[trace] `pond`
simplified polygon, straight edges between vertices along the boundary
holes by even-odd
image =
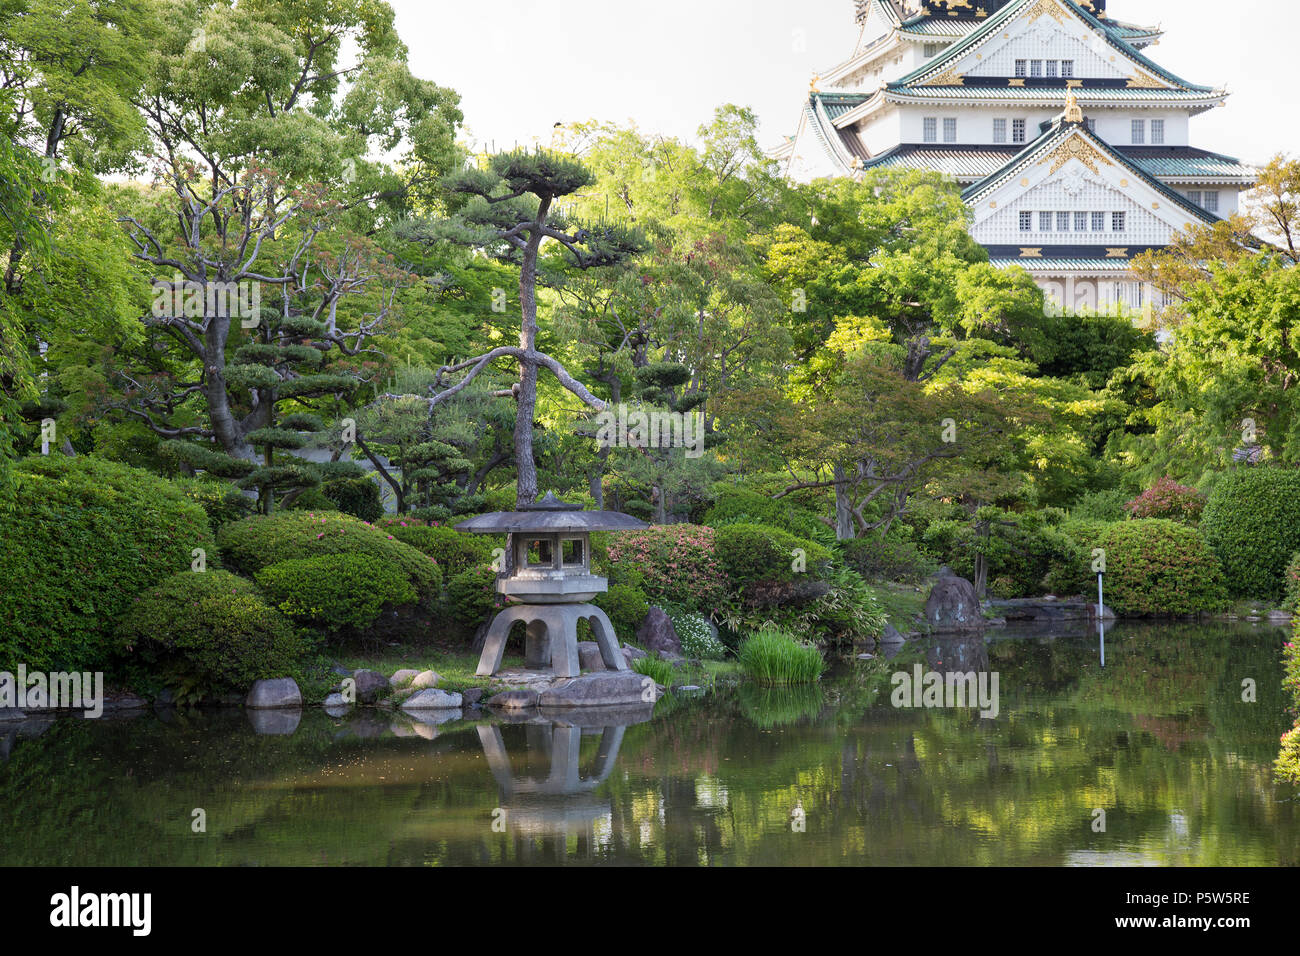
[[[310,708],[289,735],[258,734],[242,711],[59,720],[0,728],[0,865],[439,865],[601,863],[672,865],[1295,865],[1300,863],[1300,794],[1272,776],[1279,738],[1288,727],[1279,656],[1286,632],[1264,626],[1187,624],[1143,626],[1122,623],[1106,634],[1104,670],[1096,633],[992,633],[987,640],[934,641],[895,658],[842,666],[815,688],[780,692],[742,684],[661,700],[649,720],[629,725],[457,720],[433,728],[373,709],[339,720]],[[945,662],[998,673],[998,715],[985,720],[973,709],[893,707],[891,673],[921,665],[941,671]],[[1243,701],[1243,681],[1254,681],[1256,701]]]

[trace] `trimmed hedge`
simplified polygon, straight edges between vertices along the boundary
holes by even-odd
[[[768,525],[804,537],[811,537],[824,527],[812,513],[798,507],[788,498],[776,500],[750,489],[731,485],[719,485],[714,488],[714,502],[704,514],[704,524],[716,528],[729,524],[740,523]]]
[[[845,561],[867,580],[881,580],[907,582],[923,579],[938,569],[934,560],[910,540],[892,537],[883,539],[874,536],[867,538],[858,538],[842,541],[840,545]]]
[[[330,554],[314,557],[282,561],[264,568],[256,574],[256,582],[277,609],[293,618],[296,622],[334,633],[350,629],[363,630],[376,622],[385,607],[396,608],[416,604],[419,596],[403,570],[372,554]]]
[[[252,514],[256,508],[256,500],[247,496],[229,482],[202,478],[185,478],[174,480],[174,485],[190,500],[200,505],[206,513],[209,525],[214,531],[228,522],[240,520]]]
[[[1283,572],[1291,556],[1300,549],[1300,472],[1276,467],[1255,467],[1235,470],[1222,477],[1211,493],[1201,517],[1200,528],[1223,568],[1230,595],[1278,601],[1283,595]]]
[[[487,621],[496,611],[505,606],[506,600],[495,589],[497,574],[490,566],[481,565],[452,576],[449,581],[447,591],[447,604],[457,622],[463,626],[472,629]]]
[[[715,530],[715,539],[718,558],[733,588],[742,593],[756,585],[788,583],[823,576],[831,561],[832,555],[827,549],[816,543],[770,526],[742,523],[736,523]],[[803,551],[804,570],[795,570],[796,551]]]
[[[1165,518],[1191,523],[1197,523],[1205,507],[1206,499],[1196,489],[1182,485],[1165,476],[1156,481],[1153,486],[1125,505],[1128,513],[1137,518]]]
[[[494,541],[482,536],[460,532],[445,526],[434,527],[390,518],[380,522],[380,528],[398,540],[408,544],[435,559],[448,578],[472,568],[491,563],[493,558]]]
[[[217,551],[205,511],[168,481],[142,469],[98,459],[55,456],[23,460],[13,467],[11,482],[0,491],[0,668],[13,672],[20,662],[33,671],[104,670],[113,651],[115,626],[136,595],[171,574],[190,569],[193,548],[205,550],[209,565],[216,564]]]
[[[337,512],[312,512],[282,511],[269,516],[256,516],[223,526],[217,534],[226,565],[250,576],[271,565],[285,561],[337,554],[367,555],[403,572],[420,599],[435,598],[441,591],[442,575],[437,563],[431,558],[382,529]]]
[[[638,588],[619,584],[610,584],[607,591],[594,598],[592,603],[604,611],[613,625],[618,639],[622,641],[631,641],[649,612],[649,604],[644,592]]]
[[[162,583],[135,597],[117,632],[118,649],[162,670],[173,682],[190,683],[205,691],[246,690],[254,680],[292,675],[309,647],[285,616],[265,602],[252,583],[225,571],[212,570],[201,573],[185,571],[167,578]]]
[[[1099,544],[1106,552],[1105,599],[1107,604],[1121,614],[1160,615],[1184,615],[1220,609],[1228,604],[1218,561],[1195,528],[1168,519],[1140,519],[1112,524],[1101,537]]]
[[[324,481],[319,488],[321,494],[341,512],[368,522],[378,521],[384,514],[379,487],[373,479],[364,476],[351,478],[336,478]]]

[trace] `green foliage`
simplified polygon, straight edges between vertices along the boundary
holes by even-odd
[[[650,677],[658,684],[667,686],[671,683],[674,669],[672,663],[655,656],[649,654],[644,657],[634,659],[630,666],[633,672]]]
[[[874,536],[846,540],[840,543],[845,561],[867,580],[882,581],[915,582],[925,578],[937,569],[934,561],[911,540],[895,536],[879,537]]]
[[[1207,542],[1221,564],[1231,596],[1278,600],[1283,594],[1283,572],[1289,559],[1300,547],[1300,472],[1276,467],[1256,467],[1235,470],[1224,476],[1213,488],[1202,514],[1200,526]]]
[[[718,557],[732,587],[743,594],[759,584],[782,584],[824,575],[832,557],[829,551],[816,543],[796,536],[780,529],[756,524],[736,523],[715,530],[715,539]]]
[[[1099,543],[1106,556],[1105,601],[1120,614],[1158,615],[1185,615],[1221,609],[1228,603],[1219,562],[1196,529],[1167,519],[1140,519],[1111,525],[1102,536]]]
[[[1300,784],[1300,720],[1297,721],[1296,725],[1281,738],[1281,747],[1275,765],[1276,773],[1282,778]],[[1290,713],[1300,719],[1300,648],[1294,639],[1285,644],[1283,657],[1284,669],[1284,678],[1283,685],[1290,698]]]
[[[189,571],[177,573],[134,598],[117,631],[117,644],[124,654],[134,656],[166,675],[172,686],[196,686],[205,691],[245,691],[254,680],[290,676],[309,648],[287,619],[265,601],[251,582],[224,571],[212,570],[201,573]]]
[[[730,485],[717,485],[715,489],[714,502],[704,515],[704,524],[715,528],[734,523],[747,523],[768,525],[804,537],[812,537],[825,527],[817,519],[815,514],[799,507],[789,498],[777,500],[745,487]]]
[[[276,607],[299,623],[317,628],[332,634],[348,630],[362,631],[371,626],[385,608],[396,609],[417,603],[418,595],[403,570],[374,554],[358,553],[339,553],[277,562],[261,569],[255,576],[257,584]]]
[[[1100,546],[1101,540],[1113,522],[1098,520],[1071,518],[1059,526],[1059,530],[1071,542],[1071,550],[1053,561],[1044,580],[1045,589],[1050,593],[1059,596],[1092,595],[1096,588],[1096,576],[1092,569],[1093,558],[1092,551]]]
[[[188,499],[200,505],[206,513],[210,527],[214,530],[229,522],[240,520],[252,514],[257,503],[226,482],[195,478],[191,479],[177,479],[172,482]]]
[[[721,607],[727,598],[727,585],[724,571],[715,553],[715,531],[703,526],[678,524],[613,535],[608,546],[609,564],[627,563],[640,571],[644,582],[643,589],[649,601],[657,606],[669,605],[708,614]]]
[[[26,459],[15,466],[12,483],[0,493],[0,618],[0,670],[12,671],[20,661],[33,670],[97,670],[107,665],[115,624],[137,594],[166,576],[190,568],[193,549],[202,549],[215,560],[216,548],[204,510],[170,482],[142,470],[98,459],[55,457]]]
[[[455,620],[464,627],[475,628],[484,623],[498,610],[505,606],[505,600],[496,591],[496,573],[488,565],[481,565],[461,572],[451,577],[448,584],[446,600]]]
[[[378,485],[369,476],[355,478],[340,478],[323,481],[319,489],[322,495],[340,512],[351,515],[367,522],[376,522],[383,516],[384,512],[380,497]]]
[[[1080,496],[1070,508],[1071,518],[1108,522],[1119,521],[1129,516],[1127,505],[1131,497],[1121,489],[1113,489],[1088,492]]]
[[[825,662],[817,648],[799,643],[787,632],[775,629],[763,629],[745,639],[741,645],[738,654],[740,664],[751,678],[763,685],[788,685],[813,683],[819,679],[825,667]]]
[[[490,564],[493,558],[494,541],[485,536],[463,533],[446,526],[431,526],[417,523],[406,517],[389,517],[380,521],[380,527],[395,538],[417,548],[424,553],[434,558],[448,578],[474,568]]]
[[[369,555],[401,571],[421,600],[437,596],[443,579],[433,559],[382,530],[352,517],[334,512],[313,512],[283,511],[270,516],[255,516],[223,526],[218,533],[218,540],[227,565],[250,576],[270,565],[290,560],[337,554]]]
[[[604,610],[614,627],[618,639],[622,641],[630,641],[649,612],[649,604],[644,592],[633,586],[617,584],[610,584],[607,591],[593,599],[594,604]]]
[[[1061,512],[1048,509],[1036,512],[1018,513],[988,509],[977,513],[975,522],[942,519],[934,521],[925,529],[924,541],[927,549],[951,567],[960,576],[974,580],[976,554],[983,554],[987,561],[989,582],[1004,578],[999,597],[1039,596],[1049,586],[1046,579],[1051,571],[1063,565],[1073,568],[1078,548],[1060,529]]]

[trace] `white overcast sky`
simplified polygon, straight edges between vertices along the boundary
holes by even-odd
[[[856,39],[852,0],[390,0],[415,74],[453,88],[461,94],[469,143],[494,143],[497,148],[548,140],[554,123],[592,119],[635,124],[644,131],[691,138],[717,105],[730,102],[755,108],[762,122],[762,143],[770,147],[793,130],[811,75],[846,58]],[[1109,0],[1109,15],[1129,22],[1164,25],[1168,36],[1145,53],[1189,82],[1228,87],[1228,105],[1193,118],[1192,144],[1260,163],[1280,151],[1300,156],[1300,112],[1295,101],[1300,43],[1300,1],[1279,0]]]

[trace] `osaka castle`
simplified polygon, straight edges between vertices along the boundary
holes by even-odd
[[[1167,245],[1175,233],[1234,213],[1241,193],[1254,185],[1257,170],[1235,158],[1190,145],[1191,118],[1225,103],[1226,90],[1192,83],[1163,68],[1150,56],[1163,31],[1110,18],[1105,0],[856,0],[857,43],[850,58],[815,77],[795,134],[774,152],[788,178],[805,181],[828,176],[861,176],[865,170],[900,167],[940,172],[960,184],[973,216],[972,235],[987,248],[994,265],[1024,267],[1055,304],[1064,309],[1145,312],[1161,308],[1157,293],[1132,277],[1129,261],[1142,251]]]

